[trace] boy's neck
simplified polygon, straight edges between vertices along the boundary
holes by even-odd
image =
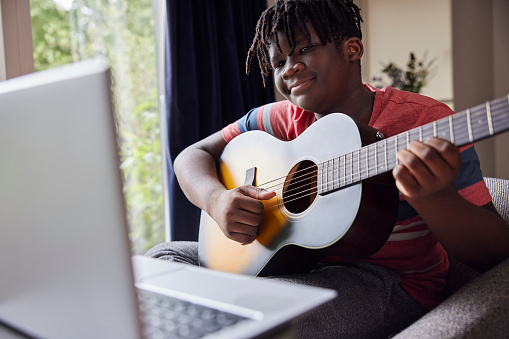
[[[353,118],[366,124],[368,124],[372,114],[375,96],[375,92],[369,91],[363,85],[352,92],[347,101],[344,102],[334,111],[343,113]],[[328,114],[315,113],[317,120]]]

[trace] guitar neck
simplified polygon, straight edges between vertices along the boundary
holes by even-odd
[[[317,181],[318,193],[323,195],[357,183],[361,181],[390,171],[399,164],[396,156],[399,150],[409,148],[410,141],[424,141],[433,136],[447,140],[459,147],[474,142],[499,134],[509,129],[509,94],[507,96],[485,103],[396,135],[363,147],[358,150],[351,152],[318,164],[318,177]]]

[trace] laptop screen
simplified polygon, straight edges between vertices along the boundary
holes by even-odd
[[[107,64],[100,61],[89,61],[19,77],[0,83],[0,265],[0,321],[29,334],[34,333],[52,338],[65,337],[70,333],[82,333],[87,337],[91,336],[90,328],[100,327],[102,333],[121,338],[138,337],[138,326],[126,219],[110,90],[110,75]]]

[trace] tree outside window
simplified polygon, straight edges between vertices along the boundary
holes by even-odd
[[[37,71],[99,56],[106,56],[109,60],[113,76],[113,88],[121,145],[121,168],[124,174],[125,182],[124,192],[127,203],[130,232],[134,253],[141,254],[157,243],[164,241],[164,199],[161,169],[160,133],[157,96],[156,54],[152,0],[31,0],[31,9],[35,67]]]

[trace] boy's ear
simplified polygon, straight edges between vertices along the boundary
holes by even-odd
[[[354,62],[359,61],[361,58],[363,54],[363,46],[362,42],[359,38],[355,37],[352,37],[346,40],[344,45],[346,49],[347,55],[349,59],[349,61]]]

